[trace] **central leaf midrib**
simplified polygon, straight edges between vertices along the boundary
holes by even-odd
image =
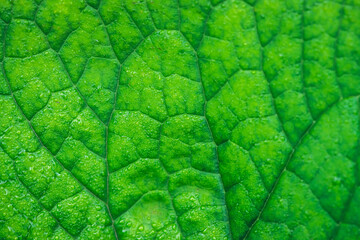
[[[119,83],[119,79],[121,74],[122,64],[116,54],[112,45],[108,31],[103,19],[98,9],[95,9],[97,12],[99,16],[101,22],[105,30],[107,39],[114,54],[117,60],[120,65],[120,68],[118,74],[114,98],[114,103],[112,111],[109,117],[108,122],[105,126],[106,130],[105,137],[105,154],[106,174],[106,192],[105,196],[106,200],[105,204],[109,215],[116,240],[118,240],[118,236],[115,225],[114,224],[114,219],[111,213],[111,210],[109,206],[109,180],[110,176],[108,160],[108,143],[109,127],[113,113],[114,113],[116,106],[116,100],[118,91]]]

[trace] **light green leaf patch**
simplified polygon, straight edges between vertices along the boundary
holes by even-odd
[[[0,239],[204,239],[360,239],[360,104],[360,2],[356,0],[284,0],[75,0],[0,0]]]

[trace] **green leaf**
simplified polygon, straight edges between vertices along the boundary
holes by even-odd
[[[0,0],[0,239],[249,239],[360,239],[360,30],[360,2],[356,0],[89,0]]]

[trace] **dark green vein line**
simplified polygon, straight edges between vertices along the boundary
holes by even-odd
[[[53,158],[63,169],[69,173],[72,178],[76,180],[77,183],[81,186],[91,195],[95,198],[102,202],[107,206],[106,201],[100,198],[83,184],[81,181],[76,178],[74,174],[61,163],[51,151],[47,148],[38,135],[32,125],[29,119],[28,119],[19,105],[15,97],[11,88],[11,86],[6,74],[3,64],[2,63],[2,67],[5,79],[9,88],[10,92],[15,104],[20,112],[21,114],[27,122],[31,130],[38,140],[41,145]],[[63,66],[65,71],[66,72],[69,79],[72,83],[75,88],[76,89],[77,89],[73,82],[72,81],[58,53],[54,50]],[[38,28],[41,30],[41,29],[36,22],[37,21],[34,21]],[[4,38],[4,50],[5,48],[5,36]],[[49,48],[52,49],[49,43],[48,41]],[[110,216],[111,216],[111,212],[108,212]],[[79,92],[80,96],[83,96],[80,94]],[[101,120],[100,121],[104,124]]]
[[[313,121],[312,123],[302,135],[298,141],[293,148],[286,161],[286,163],[278,178],[277,178],[262,207],[257,217],[249,229],[247,233],[243,239],[247,239],[252,229],[261,217],[266,207],[282,176],[285,171],[287,171],[287,166],[288,166],[297,150],[304,140],[316,125],[319,121],[323,115],[325,115],[330,111],[334,108],[333,107],[340,103],[342,101],[354,97],[359,98],[360,95],[355,95],[345,98],[341,98],[337,101],[332,104],[325,110],[320,114],[318,118]]]
[[[15,160],[13,159],[6,153],[12,160],[12,164],[15,172],[15,176],[18,181],[21,185],[23,185],[26,190],[37,202],[41,208],[42,208],[49,213],[49,214],[56,222],[67,234],[73,238],[75,237],[67,231],[61,224],[57,218],[48,210],[45,208],[38,198],[35,197],[35,196],[30,190],[23,182],[19,177],[15,166]],[[7,78],[6,73],[4,67],[3,61],[2,60],[1,69],[1,70],[7,83],[10,93],[11,96],[15,103],[15,104],[25,118],[27,121],[27,119],[17,103],[10,86],[9,80]],[[4,37],[3,46],[3,58],[5,58],[5,43],[7,28],[7,26],[6,25],[4,32],[4,34],[3,39]]]
[[[145,5],[149,13],[150,17],[155,29],[157,29],[157,27],[155,23],[154,19],[152,15],[152,12],[151,12],[149,7],[148,0],[145,0]]]
[[[296,151],[310,131],[312,130],[321,117],[323,115],[331,109],[343,99],[342,94],[341,96],[338,100],[332,104],[325,110],[315,119],[313,117],[313,122],[308,127],[299,139],[292,148],[292,150],[289,155],[286,161],[285,165],[280,174],[276,180],[263,205],[257,217],[252,224],[243,239],[247,239],[249,236],[253,228],[259,220],[261,217],[265,209],[283,174],[287,169],[288,165],[293,157]],[[305,4],[305,0],[304,0],[303,5],[302,18],[301,22],[302,26],[302,46],[301,69],[301,74],[303,80],[304,66],[303,62],[304,56],[304,18]],[[334,63],[336,64],[336,59],[334,59]],[[337,34],[338,35],[340,30],[339,28]],[[288,140],[288,138],[285,132],[284,132],[287,138]],[[351,196],[350,198],[348,201],[351,201]],[[324,210],[331,216],[325,209]],[[257,30],[258,34],[259,34],[258,28]],[[347,208],[349,204],[346,204]],[[306,94],[304,93],[304,94],[306,98]],[[339,27],[340,29],[340,24],[339,23]],[[335,38],[338,39],[338,36]],[[340,22],[341,24],[341,20],[340,18]],[[310,113],[311,115],[311,111],[309,111]],[[338,221],[338,225],[340,224]],[[274,107],[276,108],[275,104]],[[255,10],[254,13],[255,15]],[[336,49],[336,44],[335,47]],[[281,122],[280,118],[279,119]]]
[[[44,148],[63,169],[69,173],[72,178],[76,180],[77,183],[81,186],[91,195],[102,202],[104,202],[104,200],[103,200],[96,195],[81,182],[75,177],[73,173],[62,164],[52,153],[44,144],[40,138],[37,134],[28,118],[25,115],[23,111],[20,107],[15,98],[12,91],[4,69],[3,69],[4,75],[9,88],[11,93],[11,95],[16,106],[20,112],[22,116],[27,122],[31,130],[35,136],[38,140],[41,146],[44,147]],[[3,64],[2,67],[3,68]]]
[[[337,31],[335,36],[334,49],[335,50],[333,59],[333,63],[335,74],[335,80],[339,88],[340,92],[340,97],[343,97],[343,92],[340,84],[338,80],[339,77],[338,68],[337,58],[338,56],[339,38],[342,24],[345,13],[344,12],[344,4],[343,6],[344,1],[342,1],[341,6],[340,12],[339,23]]]
[[[111,210],[109,206],[109,199],[110,201],[109,193],[110,183],[109,185],[110,180],[110,176],[108,158],[108,145],[109,127],[113,113],[114,113],[116,106],[116,100],[118,92],[120,78],[121,70],[121,63],[114,49],[106,26],[104,22],[103,18],[98,10],[99,9],[95,9],[97,12],[102,25],[103,25],[105,30],[107,39],[116,58],[120,65],[120,68],[118,74],[117,81],[114,98],[114,103],[113,108],[108,120],[107,124],[105,124],[106,131],[105,138],[105,153],[106,175],[106,194],[105,196],[106,200],[105,204],[110,218],[112,227],[114,232],[115,238],[118,240],[118,235],[115,226],[115,222],[113,217],[111,213]]]
[[[286,170],[297,149],[302,143],[304,139],[313,128],[315,126],[316,122],[317,121],[313,121],[312,123],[303,134],[293,148],[289,155],[281,172],[273,185],[273,186],[268,195],[257,217],[251,225],[244,237],[243,239],[247,239],[249,236],[253,228],[260,219],[263,213],[266,208],[268,203],[276,188],[282,176]]]
[[[179,228],[180,236],[184,234],[183,233],[181,226],[178,221],[178,217],[179,217],[175,209],[174,205],[173,196],[170,194],[169,187],[170,174],[165,167],[163,163],[160,159],[160,156],[158,156],[161,167],[164,169],[167,175],[166,188],[166,190],[170,198],[170,201],[172,209],[174,212],[176,217],[175,219],[175,223],[178,228]],[[158,144],[158,155],[160,152],[160,146],[161,142],[160,141],[162,130],[162,128],[164,124],[161,124],[160,127],[159,132],[160,134]],[[168,117],[166,120],[163,121],[167,121]]]
[[[18,176],[18,174],[16,170],[15,163],[14,159],[13,159],[8,155],[12,160],[12,164],[14,169],[16,178],[18,181],[18,182],[22,184],[27,191],[37,202],[40,206],[41,207],[50,214],[50,215],[63,230],[67,233],[73,238],[75,237],[67,231],[61,224],[57,218],[48,210],[45,208],[38,198],[35,197],[35,196],[30,190],[23,182]],[[16,106],[20,112],[21,114],[28,123],[30,127],[35,134],[37,136],[25,115],[18,104],[15,98],[11,89],[9,81],[7,78],[6,73],[4,68],[4,64],[1,64],[1,70],[3,73],[4,77],[9,89],[10,93],[11,96]],[[5,54],[5,36],[4,37],[4,41],[3,48]],[[5,33],[4,35],[6,35],[6,31],[7,29],[5,27]],[[40,143],[42,144],[40,140],[39,138]],[[5,55],[4,53],[4,57],[5,59]]]
[[[71,236],[73,239],[77,237],[67,231],[62,225],[58,219],[52,214],[51,210],[46,209],[44,205],[41,202],[30,190],[19,177],[17,170],[16,172],[15,160],[12,158],[4,151],[12,161],[12,163],[15,173],[15,177],[18,182],[23,186],[33,199],[35,199],[35,200],[39,206],[43,209],[53,218],[57,225],[61,228],[70,236]],[[80,192],[76,193],[77,194]]]
[[[292,149],[285,162],[284,166],[279,175],[276,179],[262,207],[261,208],[259,213],[257,217],[253,222],[246,233],[243,239],[247,239],[249,236],[253,228],[261,217],[265,209],[283,174],[286,170],[291,160],[297,149],[301,144],[303,140],[315,125],[316,121],[314,120],[308,127],[298,140],[292,147]],[[255,27],[259,44],[261,48],[260,63],[260,69],[263,73],[269,84],[269,91],[272,97],[272,104],[274,107],[275,112],[278,117],[282,131],[286,138],[287,142],[291,143],[287,134],[283,127],[283,123],[281,119],[274,100],[274,96],[268,79],[263,69],[263,56],[264,52],[262,43],[261,43],[259,31],[257,24],[256,16],[255,7],[250,5],[252,7],[255,23]],[[302,47],[301,71],[303,77],[303,45]],[[303,19],[304,15],[302,12],[302,25],[303,27]],[[302,26],[302,32],[305,31]],[[305,0],[304,1],[303,5],[305,4]]]
[[[206,98],[205,91],[201,74],[201,72],[199,64],[199,59],[198,54],[196,50],[191,44],[184,34],[180,31],[179,31],[184,39],[188,42],[189,45],[192,49],[195,55],[198,72],[203,95],[204,97],[204,107],[203,105],[204,118],[206,122],[207,127],[209,130],[211,137],[213,143],[214,141],[215,145],[216,155],[218,170],[219,168],[219,163],[220,165],[218,150],[218,146],[215,141],[214,138],[213,133],[211,130],[210,125],[206,116],[206,110],[207,102]],[[226,222],[228,222],[229,226],[229,235],[230,239],[234,239],[232,237],[231,227],[230,224],[229,211],[228,207],[226,203],[226,196],[223,179],[219,171],[219,175],[221,186],[221,190],[223,195],[224,201],[224,205],[226,213]],[[209,16],[208,16],[205,23],[205,27],[204,29],[203,36],[204,38],[205,33],[207,20],[209,19]],[[201,46],[202,38],[199,44],[199,46]],[[209,14],[210,16],[212,11],[210,11]]]
[[[67,77],[73,86],[76,91],[79,95],[86,105],[93,113],[100,122],[101,124],[105,126],[106,125],[100,118],[96,113],[88,104],[85,97],[83,96],[77,86],[72,80],[70,76],[69,72],[65,65],[63,60],[60,55],[58,51],[57,51],[52,47],[46,34],[37,22],[36,17],[37,15],[35,14],[33,21],[36,26],[44,35],[47,42],[48,48],[54,51],[56,54],[59,60],[60,60],[61,66],[64,70],[67,76]],[[37,13],[39,9],[42,2],[40,2],[37,7],[36,13]],[[67,37],[72,34],[70,33]],[[67,38],[64,40],[65,42]]]
[[[255,21],[255,27],[257,35],[257,39],[260,45],[260,65],[259,67],[262,72],[268,83],[268,88],[271,95],[272,103],[272,105],[276,114],[281,127],[281,130],[284,134],[286,138],[287,142],[291,143],[290,142],[286,132],[283,127],[283,124],[280,117],[274,101],[274,96],[268,79],[263,69],[263,56],[264,52],[262,42],[261,44],[260,36],[257,24],[255,9],[255,7],[250,5],[252,7],[254,19]],[[290,153],[281,172],[275,181],[272,188],[268,194],[268,195],[257,217],[252,223],[249,228],[244,237],[244,239],[247,239],[252,229],[260,218],[263,212],[266,207],[269,200],[278,183],[280,179],[295,151],[295,147]],[[300,138],[297,144],[301,143],[302,138]],[[308,130],[310,129],[312,125],[308,128]],[[304,132],[307,133],[307,131]]]
[[[211,129],[210,125],[206,116],[206,108],[208,101],[205,94],[205,90],[202,77],[201,72],[199,61],[198,50],[202,44],[204,37],[205,37],[206,27],[212,13],[216,6],[220,5],[223,2],[219,2],[218,4],[214,6],[212,4],[211,9],[210,9],[204,22],[204,26],[202,36],[196,49],[182,32],[181,30],[181,26],[179,26],[179,32],[188,43],[191,48],[192,48],[196,58],[196,63],[198,71],[201,86],[203,97],[204,95],[204,104],[203,109],[204,117],[207,126],[211,135],[211,140],[215,143],[215,147],[217,163],[217,168],[219,169],[220,162],[219,158],[218,147],[214,139],[213,133]],[[223,195],[226,214],[226,220],[228,223],[229,229],[229,235],[230,239],[233,239],[232,235],[232,231],[230,221],[229,210],[226,201],[226,193],[222,176],[219,171],[218,175],[219,175],[221,186],[221,190]],[[181,15],[179,15],[180,21],[179,19],[179,23],[181,23]],[[179,0],[178,0],[179,7],[180,9],[180,5]]]
[[[307,94],[305,90],[304,74],[305,70],[304,62],[305,58],[305,48],[304,44],[305,40],[305,16],[306,4],[306,0],[303,0],[303,7],[301,15],[301,41],[302,39],[301,48],[301,57],[300,66],[301,66],[300,70],[302,85],[302,92],[304,96],[306,104],[307,110],[309,113],[311,117],[311,119],[315,119],[314,118],[309,105],[309,102]]]
[[[332,240],[333,238],[334,240],[337,236],[338,235],[341,224],[344,223],[344,220],[350,208],[350,205],[353,199],[357,188],[360,184],[359,168],[358,166],[360,159],[356,159],[356,157],[355,157],[354,162],[355,166],[354,167],[355,183],[353,187],[350,192],[350,195],[347,201],[340,217],[339,221],[337,221],[337,225],[334,231]],[[357,99],[359,107],[358,122],[358,132],[360,132],[360,106],[359,97],[356,97],[359,99]],[[358,156],[360,155],[360,140],[358,140],[357,149],[357,154],[356,152],[355,156]]]

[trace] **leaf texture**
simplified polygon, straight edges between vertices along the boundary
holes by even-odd
[[[0,239],[277,239],[360,239],[360,116],[359,112],[360,78],[360,0],[155,0],[0,0]]]

